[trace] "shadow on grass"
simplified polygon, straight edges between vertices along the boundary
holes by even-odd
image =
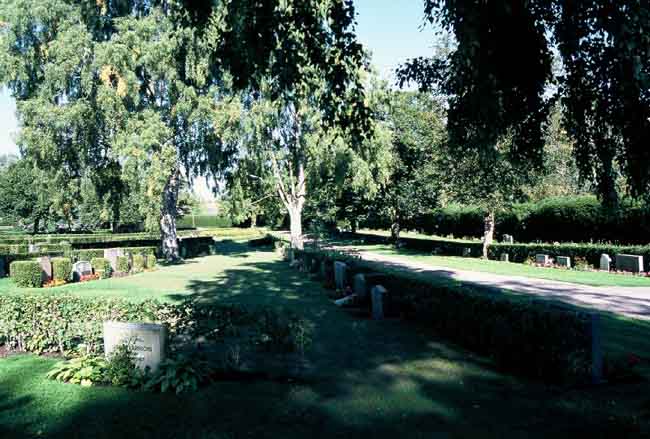
[[[307,384],[270,382],[218,383],[195,394],[184,396],[150,394],[113,389],[82,389],[78,387],[57,385],[61,395],[55,400],[77,400],[66,408],[37,405],[44,392],[30,380],[0,375],[0,400],[4,401],[0,415],[0,423],[6,430],[2,437],[30,437],[43,428],[42,437],[61,438],[92,438],[138,437],[175,438],[313,437],[317,438],[474,437],[575,437],[589,434],[593,437],[636,437],[645,430],[619,398],[632,391],[627,387],[580,390],[562,390],[503,375],[493,370],[488,360],[473,355],[453,345],[439,342],[432,334],[420,328],[395,320],[377,321],[353,317],[346,311],[332,305],[318,282],[278,261],[274,262],[246,262],[206,280],[194,280],[190,287],[193,294],[205,302],[234,303],[250,306],[275,306],[292,308],[314,323],[314,344],[306,356],[314,371]],[[638,405],[646,404],[649,386],[634,386]],[[617,407],[607,404],[612,398],[620,402]]]

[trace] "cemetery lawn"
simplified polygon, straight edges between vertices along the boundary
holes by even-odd
[[[512,263],[474,258],[432,255],[407,249],[397,249],[390,245],[352,245],[354,249],[393,257],[408,262],[415,262],[428,265],[470,271],[485,272],[499,275],[518,276],[566,282],[594,286],[646,287],[650,287],[650,278],[638,276],[613,274],[595,271],[587,271],[569,270],[537,267],[519,263]]]
[[[505,375],[494,370],[490,362],[438,338],[427,329],[397,320],[373,321],[333,305],[319,283],[288,267],[274,252],[232,242],[222,246],[220,255],[194,259],[183,265],[167,267],[128,278],[99,281],[38,292],[42,294],[72,293],[90,297],[100,295],[123,296],[131,300],[154,298],[173,302],[191,293],[206,301],[257,306],[290,307],[314,323],[313,345],[306,355],[310,368],[304,380],[279,379],[244,382],[220,382],[189,395],[154,394],[107,387],[89,388],[49,381],[44,376],[57,359],[32,355],[13,355],[0,359],[0,437],[4,439],[33,437],[56,438],[84,438],[151,437],[164,438],[323,437],[375,437],[379,438],[484,437],[636,437],[650,433],[650,383],[646,380],[588,388],[559,388]],[[650,378],[650,323],[604,315],[603,333],[607,355],[636,354],[642,358],[641,375]],[[6,295],[19,293],[3,280],[2,290]]]

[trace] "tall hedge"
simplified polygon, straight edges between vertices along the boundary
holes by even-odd
[[[52,258],[53,278],[54,280],[65,281],[70,281],[72,274],[72,263],[71,258],[63,257]]]

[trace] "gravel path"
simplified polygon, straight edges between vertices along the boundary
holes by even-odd
[[[443,277],[469,284],[479,285],[483,287],[509,290],[522,293],[526,293],[557,300],[583,307],[587,307],[616,313],[635,318],[650,320],[650,287],[597,287],[547,280],[516,276],[508,276],[443,267],[403,260],[389,256],[361,250],[360,256],[365,260],[381,263],[398,269],[409,270],[433,277]]]

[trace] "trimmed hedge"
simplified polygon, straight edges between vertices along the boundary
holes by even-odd
[[[130,272],[130,267],[129,258],[126,256],[118,256],[116,259],[116,266],[117,272],[123,273],[127,273]]]
[[[95,273],[99,274],[102,279],[108,278],[111,276],[112,268],[109,260],[102,257],[98,257],[100,258],[95,258],[91,259],[91,264],[95,272]]]
[[[16,284],[17,286],[27,288],[40,288],[42,285],[42,270],[39,263],[35,261],[15,261],[10,264],[10,275]]]
[[[63,257],[52,258],[53,279],[60,281],[70,281],[72,277],[72,261],[69,259],[71,258]]]
[[[187,215],[177,220],[177,226],[180,228],[212,228],[210,227],[219,228],[229,228],[233,225],[231,220],[227,217],[212,215]]]
[[[571,382],[587,380],[591,373],[591,320],[588,314],[542,301],[509,298],[499,294],[489,294],[478,288],[474,289],[445,283],[431,283],[408,274],[380,269],[381,276],[374,276],[374,284],[381,283],[389,292],[385,305],[386,312],[419,321],[433,329],[435,333],[478,353],[489,356],[501,370],[554,382]],[[346,260],[350,269],[349,280],[354,274],[378,268],[354,258],[330,252],[305,251],[296,251],[296,257],[326,261],[326,268],[336,260]],[[333,271],[325,269],[326,282],[333,283]]]
[[[155,255],[156,254],[150,254],[146,256],[145,263],[147,269],[152,269],[156,267],[157,263],[157,259]]]
[[[436,238],[427,239],[411,238],[399,238],[400,244],[403,248],[441,255],[452,256],[465,256],[478,257],[482,256],[482,243],[475,241],[466,241]],[[340,236],[346,239],[360,240],[366,244],[387,244],[391,243],[391,238],[372,234],[344,232]],[[469,249],[469,255],[464,253],[465,249]]]
[[[139,273],[143,271],[146,267],[145,257],[143,255],[137,254],[133,255],[132,262],[132,271],[135,273]]]

